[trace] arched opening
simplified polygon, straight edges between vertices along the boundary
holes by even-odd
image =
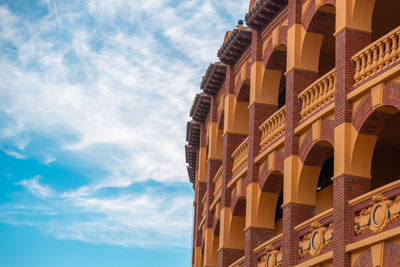
[[[281,44],[275,47],[268,59],[267,63],[265,65],[262,87],[262,97],[266,98],[268,103],[276,105],[278,109],[285,105],[286,97],[286,77],[284,74],[286,71],[286,63],[287,51],[286,46]]]
[[[372,20],[371,27],[372,31],[371,40],[372,42],[376,40],[385,35],[395,28],[400,26],[400,6],[398,0],[376,0],[375,3],[372,15]]]
[[[302,41],[300,54],[299,67],[316,73],[318,78],[327,73],[335,67],[335,38],[333,35],[335,31],[335,6],[327,4],[320,7],[314,12],[311,10],[304,11],[310,15],[305,15],[303,21],[303,25],[306,30],[306,33]]]
[[[371,188],[372,190],[380,187],[391,182],[395,181],[400,178],[400,112],[398,112],[389,118],[382,128],[378,136],[373,152],[372,160],[371,165]]]
[[[282,207],[283,203],[283,188],[282,188],[278,196],[278,198],[275,210],[275,235],[282,233],[282,227],[283,209]]]
[[[326,141],[320,141],[312,146],[306,157],[302,168],[298,185],[298,199],[307,204],[315,205],[315,213],[318,214],[327,210],[333,207],[333,183],[331,179],[333,177],[334,161],[334,150],[332,144]]]
[[[230,222],[229,242],[231,246],[232,247],[236,249],[244,250],[245,246],[245,233],[244,231],[245,227],[246,205],[246,200],[244,199],[239,199],[236,204],[233,210],[232,215],[231,224]]]
[[[334,174],[334,157],[332,156],[325,160],[321,168],[320,174],[318,180],[316,191],[317,191],[317,197],[316,202],[317,204],[316,209],[316,213],[318,214],[333,207],[333,181],[331,180]]]
[[[282,220],[283,212],[282,208],[283,200],[283,174],[279,171],[274,171],[273,173],[268,175],[262,188],[260,199],[258,212],[259,216],[259,220],[265,228],[273,229],[276,235],[282,233]]]
[[[248,128],[249,112],[248,108],[250,96],[250,80],[246,79],[248,80],[244,80],[240,87],[238,91],[236,91],[236,102],[234,108],[233,125],[233,129],[234,127],[235,131],[246,135],[248,134]]]

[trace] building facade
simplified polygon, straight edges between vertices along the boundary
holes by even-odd
[[[400,3],[395,0],[252,0],[245,18],[246,26],[240,25],[226,33],[224,41],[218,52],[219,61],[210,65],[201,82],[201,92],[196,96],[190,112],[192,120],[187,123],[187,135],[186,156],[189,178],[195,189],[194,210],[192,267],[263,266],[400,266],[400,154]]]

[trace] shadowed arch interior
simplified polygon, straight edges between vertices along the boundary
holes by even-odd
[[[297,194],[298,198],[311,205],[315,205],[315,212],[318,214],[333,207],[333,187],[331,179],[333,176],[334,152],[333,145],[326,141],[319,141],[313,145],[306,155],[300,175]]]
[[[271,104],[277,105],[278,109],[285,105],[286,97],[286,76],[283,74],[286,72],[287,50],[286,45],[280,44],[274,48],[265,65],[265,69],[262,86],[262,96],[267,97],[267,95],[270,99]]]

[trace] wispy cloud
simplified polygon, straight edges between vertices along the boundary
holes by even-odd
[[[20,185],[24,187],[35,196],[41,198],[48,198],[53,196],[54,194],[53,190],[48,186],[40,184],[39,181],[41,178],[40,174],[29,179],[26,179],[18,183],[16,183],[16,185]]]
[[[16,147],[8,152],[15,157],[35,159],[47,165],[63,164],[78,171],[89,166],[97,171],[86,173],[90,181],[70,190],[58,191],[43,183],[39,176],[18,183],[50,209],[48,219],[39,222],[60,238],[126,245],[149,245],[159,243],[166,245],[189,246],[192,197],[184,163],[185,124],[194,95],[199,89],[199,82],[209,63],[216,60],[216,51],[221,44],[225,31],[234,27],[237,20],[244,17],[249,0],[227,1],[194,0],[186,1],[144,0],[135,1],[109,0],[59,1],[43,0],[41,8],[48,9],[41,18],[30,19],[29,14],[22,14],[0,5],[0,43],[7,51],[0,54],[0,94],[0,110],[4,119],[0,126],[0,135]],[[148,187],[139,192],[128,191],[136,184],[155,180],[162,185],[159,193]],[[179,193],[166,187],[176,183],[190,189]],[[31,208],[30,203],[18,203],[22,208],[15,212]],[[34,215],[24,215],[24,221],[28,218],[34,222]],[[54,216],[60,210],[65,211],[60,217]],[[56,181],[58,177],[46,178]],[[112,190],[112,195],[103,193]]]
[[[17,159],[26,159],[26,156],[21,153],[20,153],[16,151],[5,149],[2,150],[8,155],[13,157]]]

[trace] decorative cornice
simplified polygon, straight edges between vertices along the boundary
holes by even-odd
[[[192,121],[188,121],[190,122],[187,122],[186,136],[186,140],[190,146],[197,147],[199,147],[200,139],[200,128],[201,126],[199,122]]]
[[[268,25],[272,22],[275,17],[283,10],[286,5],[287,7],[288,1],[286,0],[259,0],[250,10],[245,17],[246,24],[251,28],[260,32]]]
[[[196,167],[197,157],[197,153],[198,149],[195,147],[188,145],[186,145],[185,148],[185,154],[187,166],[188,176],[189,176],[189,180],[193,185],[194,187],[195,179]]]
[[[219,50],[217,54],[221,62],[222,62],[228,65],[234,65],[245,51],[250,46],[252,38],[252,30],[247,27],[241,27],[233,30],[225,40],[223,44]]]
[[[205,93],[213,96],[213,97],[217,96],[225,80],[226,72],[226,67],[225,63],[217,62],[210,65],[202,79],[201,86],[201,87]]]
[[[211,105],[211,96],[204,93],[200,93],[202,94],[197,94],[191,108],[190,115],[193,119],[195,121],[202,123],[204,123],[206,119],[210,109]]]

